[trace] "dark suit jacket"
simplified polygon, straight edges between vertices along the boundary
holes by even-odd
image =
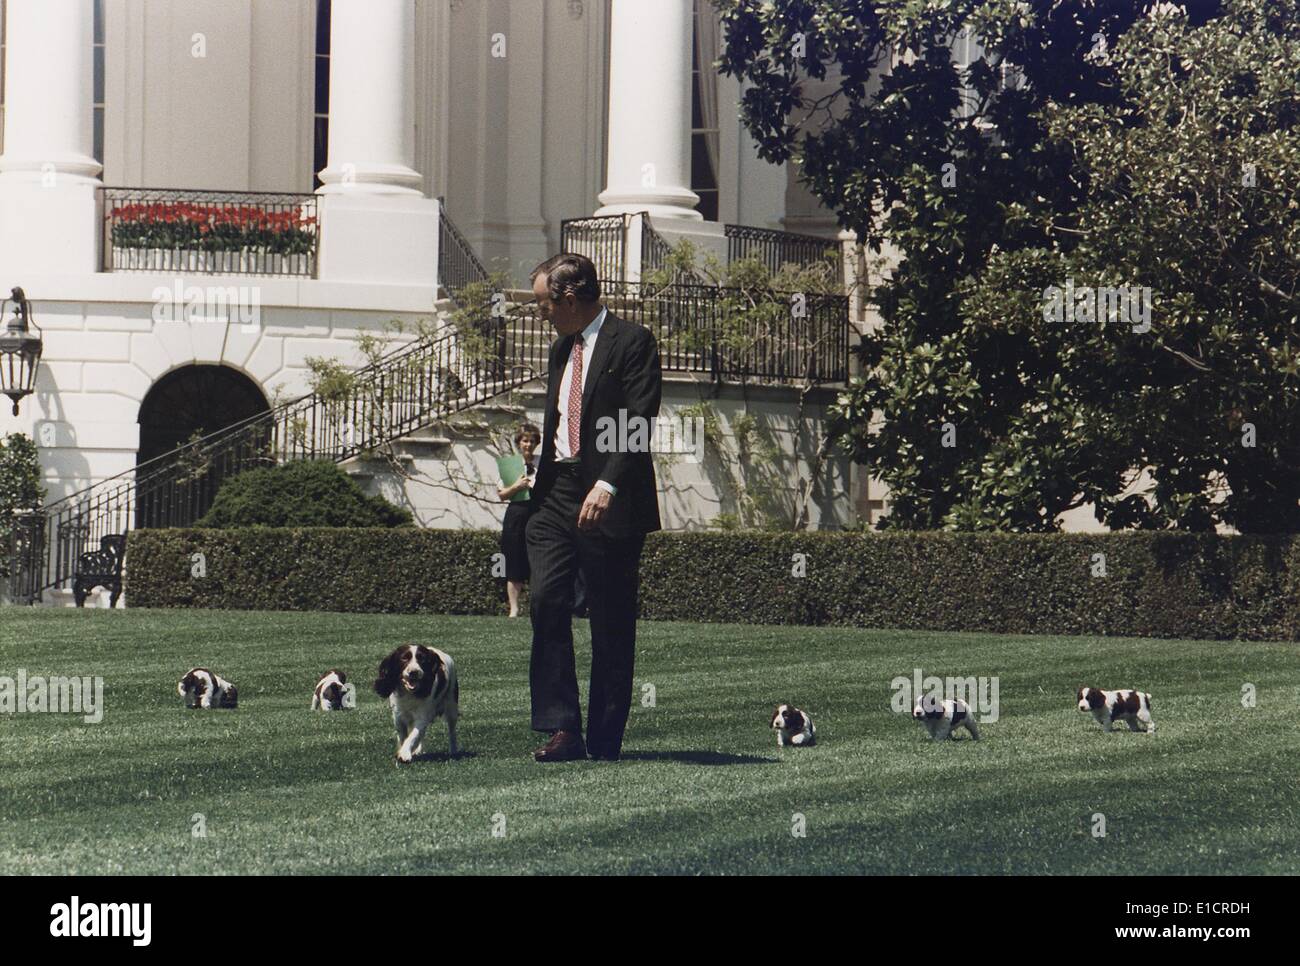
[[[648,443],[645,451],[629,452],[619,446],[602,453],[595,443],[606,418],[611,420],[617,434],[621,412],[624,425],[635,416],[647,421],[658,416],[661,398],[661,372],[657,342],[647,328],[623,320],[607,310],[592,354],[583,361],[588,373],[584,382],[579,454],[582,479],[587,491],[601,478],[617,488],[599,530],[611,537],[622,537],[661,529],[654,466],[648,449],[649,433],[642,434]],[[554,438],[559,419],[558,394],[565,368],[577,334],[557,339],[550,348],[547,395],[540,460],[531,503],[534,508],[544,501],[556,477]]]

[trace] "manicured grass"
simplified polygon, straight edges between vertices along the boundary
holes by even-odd
[[[71,715],[0,715],[0,873],[776,873],[1300,873],[1300,797],[1295,796],[1300,740],[1300,665],[1295,644],[1044,638],[841,629],[642,623],[638,647],[637,694],[622,762],[538,766],[527,755],[538,739],[528,729],[528,623],[500,618],[187,611],[0,610],[0,675],[103,675],[106,711],[98,726]],[[425,742],[430,758],[398,770],[388,708],[368,689],[381,656],[405,639],[435,643],[454,654],[461,674],[463,758],[445,761],[445,728],[437,722]],[[890,712],[890,681],[916,667],[937,675],[998,676],[1001,719],[983,726],[984,740],[931,744],[910,718]],[[1152,691],[1158,734],[1104,733],[1072,704],[1080,683]],[[239,685],[241,706],[233,712],[187,712],[175,692],[176,680],[192,665],[208,665]],[[814,748],[778,750],[766,721],[778,700],[791,700],[814,713],[820,742]],[[317,675],[337,665],[359,684],[356,712],[313,715],[307,708]],[[587,672],[589,630],[578,621],[579,668]],[[1256,686],[1258,707],[1241,707],[1245,683]],[[1106,838],[1091,835],[1094,812],[1105,814]],[[794,812],[806,817],[806,837],[791,835]],[[645,684],[654,685],[655,707],[640,702]],[[505,837],[493,837],[494,816],[504,816]],[[200,814],[208,835],[191,835]]]

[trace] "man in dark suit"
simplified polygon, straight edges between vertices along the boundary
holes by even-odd
[[[618,760],[632,696],[640,557],[646,533],[661,528],[656,485],[649,444],[662,397],[658,344],[648,330],[612,315],[601,303],[595,267],[584,255],[560,254],[536,267],[531,280],[542,317],[549,320],[559,336],[550,349],[542,448],[526,535],[531,572],[531,613],[533,633],[530,673],[533,729],[551,734],[550,740],[533,754],[539,762],[583,759]],[[583,576],[592,641],[587,742],[584,746],[572,634],[575,574]]]

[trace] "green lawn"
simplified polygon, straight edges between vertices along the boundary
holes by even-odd
[[[103,675],[106,711],[98,726],[69,715],[0,715],[0,873],[530,873],[553,872],[772,873],[1300,873],[1300,665],[1295,644],[1039,638],[838,629],[642,623],[636,693],[623,762],[538,765],[528,757],[528,624],[499,618],[139,610],[118,612],[0,609],[0,675]],[[388,709],[369,689],[379,659],[406,639],[437,644],[457,658],[462,692],[461,759],[437,756],[398,770]],[[889,711],[890,680],[919,666],[927,673],[998,676],[1002,718],[983,726],[984,740],[931,744],[910,718]],[[1079,683],[1152,691],[1158,734],[1104,733],[1072,704]],[[174,687],[191,665],[208,665],[239,685],[241,707],[233,712],[186,711]],[[815,748],[778,750],[767,723],[773,705],[788,698],[814,713],[820,740]],[[335,665],[359,683],[357,711],[315,715],[307,709],[316,676]],[[445,752],[445,727],[431,727],[425,749]],[[579,668],[587,667],[587,624],[578,621]],[[1092,814],[1105,814],[1107,837],[1092,837]],[[1242,708],[1241,688],[1256,686],[1258,707]],[[656,707],[641,706],[641,685],[654,684]],[[806,817],[806,837],[791,835],[793,813]],[[505,816],[505,837],[493,837],[494,816]],[[191,833],[196,814],[206,823],[206,838]]]

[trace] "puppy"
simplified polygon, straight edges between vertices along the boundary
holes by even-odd
[[[816,732],[812,718],[807,713],[788,704],[780,704],[774,712],[771,721],[771,728],[777,732],[778,747],[783,747],[787,745],[806,746],[815,744]]]
[[[939,741],[955,737],[954,733],[957,728],[965,728],[973,741],[980,739],[978,728],[967,704],[960,698],[938,701],[928,696],[921,696],[917,701],[912,712],[913,718],[924,726],[933,741]]]
[[[381,663],[374,687],[378,695],[389,700],[398,737],[397,763],[403,765],[422,752],[421,742],[428,725],[439,716],[445,717],[448,729],[450,754],[454,756],[458,752],[457,731],[459,690],[455,665],[449,654],[435,648],[412,644],[399,646]]]
[[[311,709],[329,711],[355,708],[355,686],[347,683],[346,675],[340,670],[330,670],[323,675],[316,685],[311,703]]]
[[[187,708],[237,708],[237,690],[235,686],[208,669],[202,668],[193,668],[178,683],[178,694],[185,698]]]
[[[1155,725],[1151,715],[1151,694],[1125,689],[1110,691],[1082,686],[1077,692],[1077,709],[1082,712],[1091,712],[1104,731],[1111,732],[1116,721],[1125,721],[1130,730],[1154,733]],[[1144,726],[1139,728],[1139,722]]]

